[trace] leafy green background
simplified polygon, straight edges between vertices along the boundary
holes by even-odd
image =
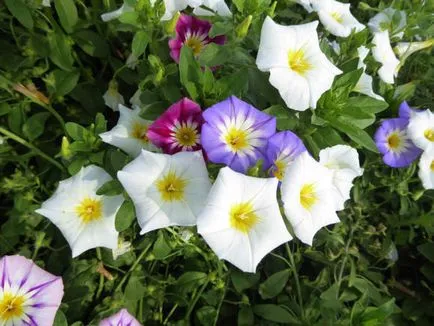
[[[433,56],[429,49],[412,55],[401,70],[395,87],[375,80],[375,85],[388,104],[350,92],[361,72],[357,68],[357,47],[370,41],[371,36],[367,30],[339,40],[342,51],[337,56],[323,39],[320,45],[329,58],[345,72],[336,79],[332,89],[322,96],[315,111],[296,113],[286,108],[278,93],[268,82],[268,75],[259,71],[255,64],[261,25],[266,15],[274,16],[282,24],[297,24],[317,19],[289,0],[232,0],[233,17],[228,19],[213,17],[212,35],[226,34],[229,40],[225,46],[208,46],[196,61],[188,49],[183,49],[179,66],[169,57],[167,41],[172,35],[173,25],[158,22],[164,10],[161,0],[152,9],[147,0],[138,0],[135,12],[123,14],[118,20],[107,23],[101,22],[100,15],[121,5],[112,0],[54,0],[50,8],[41,7],[38,0],[6,0],[0,3],[0,187],[0,255],[19,254],[27,256],[49,271],[63,277],[66,293],[54,325],[95,325],[103,318],[125,307],[145,325],[274,325],[280,323],[297,325],[431,325],[434,318],[434,295],[433,191],[424,191],[417,176],[416,163],[405,169],[390,169],[383,164],[371,137],[382,118],[396,117],[399,103],[404,100],[417,107],[433,107]],[[131,158],[115,148],[102,143],[97,135],[116,124],[117,115],[104,105],[102,97],[112,79],[117,81],[120,93],[128,100],[140,87],[143,117],[154,120],[172,103],[187,95],[205,108],[233,94],[277,117],[279,131],[289,129],[299,134],[314,157],[324,147],[347,142],[358,149],[366,173],[356,181],[351,200],[340,214],[342,222],[319,231],[311,248],[295,240],[276,249],[262,261],[256,274],[243,273],[218,259],[192,228],[173,227],[140,236],[132,203],[127,200],[116,217],[116,227],[124,240],[132,242],[133,250],[114,260],[109,249],[91,250],[73,260],[68,246],[59,231],[46,219],[33,211],[53,193],[58,181],[75,173],[84,165],[92,163],[101,166],[114,176]],[[433,3],[428,1],[373,1],[351,1],[353,14],[364,24],[380,9],[390,5],[407,13],[408,22],[404,40],[434,37]],[[123,193],[118,183],[114,182],[104,186],[99,192],[110,195]],[[124,65],[131,52],[138,58],[137,70],[133,70]],[[253,20],[248,33],[244,38],[241,24],[250,14]],[[368,57],[368,72],[374,75],[379,65]],[[319,26],[321,35],[334,39]],[[210,167],[211,176],[216,174],[218,167]],[[220,66],[215,71],[200,66]]]

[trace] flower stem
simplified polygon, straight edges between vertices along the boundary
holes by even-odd
[[[165,319],[163,323],[163,325],[167,325],[168,322],[170,318],[173,314],[177,308],[178,306],[178,304],[175,304],[170,311]]]
[[[188,321],[192,312],[193,312],[194,308],[195,307],[197,302],[201,296],[203,292],[207,286],[209,282],[209,280],[207,280],[202,286],[199,290],[193,301],[191,305],[190,305],[185,317],[185,320]]]
[[[99,284],[96,295],[97,300],[100,297],[103,290],[104,284],[104,277],[102,273],[100,273]],[[102,264],[102,259],[101,250],[100,248],[96,248],[96,254],[98,259]]]
[[[133,272],[143,258],[146,254],[149,249],[152,245],[152,243],[151,243],[146,247],[145,247],[139,256],[129,270],[123,277],[120,282],[115,289],[115,293],[116,292],[120,289],[127,279],[130,273]]]
[[[40,156],[55,166],[62,171],[66,170],[65,169],[60,163],[49,156],[32,144],[28,142],[19,136],[2,127],[0,127],[0,133],[1,133],[13,140],[27,147]]]
[[[286,242],[285,246],[289,259],[291,266],[292,271],[294,275],[296,287],[298,298],[300,308],[301,312],[301,317],[303,321],[304,319],[304,315],[303,300],[301,292],[301,288],[300,285],[298,272],[296,267],[293,255],[289,246]]]
[[[337,298],[339,295],[339,293],[343,277],[344,270],[347,262],[348,256],[349,247],[352,241],[354,230],[354,228],[351,228],[350,231],[349,237],[345,247],[345,256],[342,262],[337,282]]]

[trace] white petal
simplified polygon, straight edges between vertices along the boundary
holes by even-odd
[[[419,112],[415,112],[411,116],[407,131],[410,137],[414,144],[425,151],[430,151],[434,150],[434,141],[430,140],[426,135],[430,133],[434,136],[434,114],[428,109]]]
[[[378,100],[384,101],[384,98],[377,94],[373,92],[372,81],[373,81],[372,77],[365,73],[362,73],[362,74],[358,82],[353,90],[355,92],[357,92],[368,96]]]
[[[385,82],[390,84],[394,84],[394,78],[397,74],[397,68],[399,64],[399,60],[395,56],[391,47],[390,42],[388,31],[374,33],[374,37],[372,42],[375,46],[371,49],[374,57],[376,61],[382,64],[382,67],[378,71],[380,78]]]
[[[419,162],[419,170],[418,175],[425,189],[434,189],[434,150],[430,150],[432,151],[425,151],[422,155]]]
[[[130,12],[134,11],[134,8],[125,3],[121,6],[121,7],[114,11],[106,13],[101,15],[101,19],[105,22],[119,18],[124,12]]]
[[[221,16],[231,16],[232,14],[229,8],[225,2],[224,0],[203,0],[203,5],[211,9]],[[200,4],[196,6],[193,12],[195,15],[204,16],[209,16],[214,14],[208,10],[203,9],[199,7],[200,5]]]

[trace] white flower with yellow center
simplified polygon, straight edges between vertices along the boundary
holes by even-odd
[[[353,185],[353,180],[357,177],[363,175],[363,170],[360,166],[359,158],[357,150],[347,145],[337,145],[321,150],[319,154],[320,164],[332,171],[333,175],[332,182],[334,186],[334,197],[336,205],[336,209],[340,210],[344,209],[344,202],[350,198],[350,192]]]
[[[293,239],[287,230],[280,212],[276,197],[278,181],[276,178],[255,178],[233,171],[228,166],[221,169],[208,197],[207,204],[198,218],[198,231],[220,259],[226,260],[245,272],[254,273],[258,264],[264,256],[278,246]]]
[[[335,192],[333,182],[333,174],[331,170],[323,166],[312,158],[308,152],[302,152],[286,170],[281,186],[282,199],[286,216],[293,228],[295,235],[304,243],[311,245],[316,232],[325,226],[336,223],[340,221],[336,213],[336,203]]]
[[[374,93],[372,84],[373,78],[365,72],[366,68],[366,64],[364,62],[370,50],[364,46],[360,46],[357,50],[359,58],[357,69],[363,68],[363,72],[358,82],[353,90],[355,92],[361,93],[371,97],[375,99],[384,101],[384,98],[379,95]]]
[[[152,151],[157,151],[157,149],[150,141],[147,136],[148,126],[153,122],[145,120],[140,117],[140,108],[136,108],[132,110],[122,105],[119,106],[120,116],[117,125],[109,131],[99,135],[103,141],[121,149],[134,158],[140,153],[141,149],[146,149]]]
[[[419,170],[418,175],[425,189],[434,189],[434,150],[429,150],[431,151],[425,151],[422,155],[419,162]]]
[[[108,90],[104,93],[103,97],[105,105],[109,107],[114,111],[118,111],[119,109],[119,105],[124,104],[125,102],[123,97],[118,91],[118,86],[116,81],[112,80],[109,84],[109,86]]]
[[[173,155],[158,154],[143,150],[138,157],[118,172],[118,178],[133,201],[141,230],[141,234],[157,229],[175,225],[188,226],[195,225],[197,216],[204,206],[211,185],[205,163],[201,151],[191,152],[179,152]]]
[[[425,151],[434,151],[434,114],[428,109],[418,112],[416,112],[410,116],[410,120],[407,131],[410,137],[414,144]]]
[[[256,63],[260,70],[270,72],[270,83],[279,90],[281,96],[289,108],[300,111],[304,111],[310,107],[315,108],[318,100],[322,94],[330,88],[336,75],[342,73],[338,68],[333,65],[321,51],[319,45],[318,36],[316,30],[318,23],[317,21],[306,24],[291,26],[284,26],[277,24],[269,17],[267,16],[262,27],[260,43]]]
[[[393,51],[390,43],[389,34],[387,30],[386,31],[374,33],[373,42],[374,46],[372,49],[373,56],[376,61],[382,64],[381,68],[377,71],[380,77],[385,83],[394,84],[394,79],[397,75],[398,71],[399,61],[396,57]]]
[[[364,29],[366,27],[363,24],[359,23],[355,17],[351,14],[350,9],[350,4],[346,4],[333,0],[311,0],[311,4],[314,11],[318,13],[319,19],[326,29],[328,31],[332,34],[336,36],[342,37],[346,37],[350,35],[352,31],[358,32]]]
[[[81,169],[76,175],[60,182],[58,187],[54,194],[49,199],[42,203],[42,206],[36,212],[50,219],[60,230],[72,249],[72,256],[75,257],[87,250],[97,247],[105,247],[111,249],[117,248],[118,242],[118,233],[115,228],[115,215],[125,199],[121,196],[100,196],[95,193],[101,186],[112,179],[109,174],[101,168],[94,165],[90,165]]]

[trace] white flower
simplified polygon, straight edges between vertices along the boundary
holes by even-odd
[[[132,12],[134,11],[134,7],[132,7],[126,3],[124,3],[121,7],[114,11],[109,12],[101,15],[101,19],[105,22],[113,20],[119,18],[123,13],[128,12]]]
[[[139,224],[142,228],[141,234],[160,228],[175,225],[188,226],[195,225],[197,216],[202,209],[211,186],[206,167],[201,151],[191,152],[181,152],[171,155],[154,153],[143,150],[141,154],[134,160],[118,172],[118,178],[133,201]]]
[[[51,0],[43,0],[42,2],[42,6],[49,7],[51,7]]]
[[[337,210],[341,210],[344,209],[344,202],[350,198],[350,192],[353,185],[353,180],[357,177],[363,175],[363,170],[360,166],[358,152],[353,148],[346,145],[338,145],[326,148],[320,151],[319,156],[320,160],[320,164],[332,171],[333,175],[332,182],[334,186],[334,192],[333,196],[335,200]]]
[[[381,63],[382,67],[377,71],[380,77],[385,83],[394,84],[394,77],[397,76],[399,61],[395,56],[391,46],[388,31],[386,31],[374,33],[374,37],[372,42],[375,46],[372,48],[373,56],[377,62]]]
[[[328,41],[329,44],[335,53],[335,54],[340,55],[341,51],[341,48],[339,43],[335,40],[332,41]]]
[[[147,134],[148,126],[153,122],[145,120],[140,117],[140,108],[136,108],[132,110],[122,105],[119,105],[120,116],[117,125],[109,131],[99,135],[103,141],[121,149],[134,158],[138,156],[143,148],[152,151],[157,151],[157,148],[148,139]]]
[[[113,249],[112,250],[113,259],[115,260],[122,255],[132,250],[132,243],[128,241],[125,241],[121,239],[119,239],[117,248]]]
[[[384,98],[379,95],[374,93],[372,85],[373,78],[365,72],[366,68],[364,61],[367,56],[370,50],[364,46],[360,46],[357,50],[359,58],[358,69],[363,68],[363,72],[360,78],[353,91],[364,94],[373,98],[384,101]]]
[[[296,3],[299,4],[304,7],[305,10],[309,12],[309,13],[313,11],[312,4],[311,5],[311,0],[295,0]]]
[[[430,39],[422,42],[401,42],[397,44],[394,48],[394,51],[398,56],[400,60],[400,64],[398,68],[398,70],[403,66],[407,58],[412,54],[416,52],[430,47],[434,45],[434,39]]]
[[[142,93],[142,91],[139,87],[130,99],[129,98],[129,103],[131,104],[134,109],[140,108],[142,105],[141,100],[140,102],[140,97]]]
[[[230,16],[231,14],[229,9],[224,0],[164,0],[166,10],[165,13],[161,19],[163,21],[169,20],[173,17],[176,12],[181,11],[189,7],[194,8],[193,13],[196,15],[201,15],[205,16],[210,15],[215,15],[211,11],[200,8],[201,4],[205,6],[216,12],[219,16]],[[155,0],[153,0],[150,2],[155,3]]]
[[[126,61],[126,66],[130,69],[135,70],[138,64],[138,57],[137,57],[132,53],[131,52]]]
[[[263,23],[261,34],[261,38],[256,63],[260,71],[270,71],[270,83],[279,90],[281,96],[289,108],[300,111],[304,111],[310,107],[315,108],[318,100],[322,94],[330,88],[336,75],[342,73],[338,68],[334,66],[320,50],[316,29],[318,21],[300,25],[292,26],[284,26],[277,24],[268,16]]]
[[[326,29],[328,31],[332,34],[336,36],[343,37],[348,37],[354,29],[357,33],[365,28],[365,26],[357,21],[357,19],[351,14],[350,9],[350,4],[346,4],[333,0],[311,0],[312,7],[314,11],[318,13],[319,19]]]
[[[109,174],[101,168],[94,165],[90,165],[81,169],[76,175],[60,182],[58,187],[54,194],[47,200],[42,205],[36,212],[50,219],[60,230],[72,249],[72,256],[75,257],[85,251],[99,246],[113,249],[117,248],[118,242],[118,233],[115,228],[115,215],[125,199],[121,196],[100,196],[95,193],[101,186],[112,179]]]
[[[379,13],[369,20],[368,25],[372,32],[377,33],[377,32],[388,31],[392,37],[396,37],[401,38],[404,34],[403,30],[407,24],[406,19],[406,15],[405,11],[399,11],[390,7],[386,9]]]
[[[419,170],[418,175],[425,189],[434,189],[434,150],[432,149],[429,151],[424,151],[424,152],[421,157],[419,163]]]
[[[418,112],[416,112],[410,116],[410,120],[407,131],[410,137],[414,144],[425,151],[434,151],[434,115],[429,109]]]
[[[122,104],[122,106],[125,102],[123,97],[118,91],[117,83],[113,80],[109,83],[109,87],[108,89],[103,96],[104,101],[106,106],[110,107],[113,111],[118,111],[119,109],[119,105]]]
[[[206,206],[198,218],[198,231],[219,258],[227,260],[244,272],[254,273],[258,264],[266,254],[281,244],[291,240],[291,236],[287,230],[280,212],[276,197],[278,181],[276,178],[257,178],[244,175],[233,171],[228,166],[221,169],[209,195]]]
[[[284,204],[284,211],[293,228],[295,235],[303,242],[310,245],[316,232],[324,226],[336,223],[340,221],[336,213],[335,203],[336,203],[334,188],[332,181],[333,175],[331,171],[313,159],[308,152],[302,152],[287,169],[281,185],[282,200]]]

